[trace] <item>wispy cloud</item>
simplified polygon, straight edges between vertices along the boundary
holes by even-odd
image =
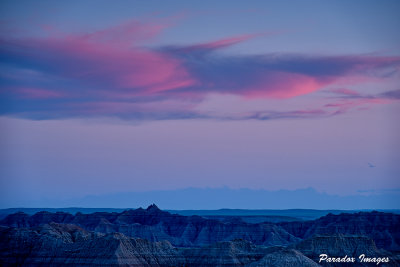
[[[115,116],[123,118],[150,119],[200,118],[239,119],[258,119],[305,118],[331,115],[346,111],[352,106],[368,102],[372,103],[383,102],[389,99],[399,99],[399,92],[393,91],[371,97],[363,96],[356,92],[348,89],[337,89],[332,91],[342,102],[329,103],[319,108],[283,111],[255,111],[238,115],[227,115],[221,116],[196,110],[195,106],[211,93],[236,95],[248,99],[281,99],[299,97],[339,83],[361,83],[369,79],[387,79],[387,73],[396,74],[400,66],[400,57],[351,55],[343,56],[305,55],[275,53],[260,55],[235,55],[218,52],[225,48],[258,37],[260,34],[245,34],[192,45],[150,48],[145,45],[153,41],[166,27],[160,24],[146,24],[133,20],[123,24],[89,33],[71,34],[52,31],[46,35],[35,37],[15,37],[8,33],[0,38],[1,74],[1,114],[11,114],[43,119],[56,117],[95,116]]]
[[[342,88],[338,89],[333,89],[328,91],[334,94],[333,101],[328,103],[323,106],[326,108],[333,108],[335,114],[341,114],[346,112],[355,108],[359,108],[366,109],[374,105],[381,104],[387,104],[391,103],[400,99],[400,90],[387,91],[387,92],[375,94],[363,94],[349,89]]]

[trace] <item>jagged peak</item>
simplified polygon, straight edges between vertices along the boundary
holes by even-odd
[[[160,211],[160,210],[157,205],[153,203],[154,204],[149,205],[146,210],[149,211]]]

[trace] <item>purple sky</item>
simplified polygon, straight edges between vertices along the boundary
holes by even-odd
[[[1,1],[0,10],[0,190],[2,206],[11,206],[42,198],[71,198],[89,195],[132,191],[165,190],[193,187],[222,187],[279,190],[312,187],[321,192],[340,195],[357,194],[361,190],[382,190],[400,188],[400,151],[398,115],[400,111],[400,34],[400,1],[308,1],[296,2],[188,1],[83,1],[56,2],[52,1]]]

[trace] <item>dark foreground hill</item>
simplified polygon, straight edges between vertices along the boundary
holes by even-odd
[[[0,225],[15,227],[34,227],[52,222],[66,224],[73,224],[81,227],[85,230],[104,233],[112,233],[117,232],[125,234],[126,236],[143,238],[153,242],[167,240],[175,246],[186,247],[201,246],[215,243],[221,241],[228,241],[236,239],[244,239],[252,242],[258,245],[287,245],[302,240],[290,234],[278,225],[271,223],[264,223],[254,224],[238,221],[223,222],[196,216],[183,216],[162,211],[153,205],[145,209],[127,210],[120,213],[113,212],[113,213],[100,212],[89,214],[78,213],[74,215],[62,212],[53,213],[45,212],[40,212],[30,216],[24,213],[16,213],[8,216],[0,221]]]
[[[337,234],[356,236],[366,236],[374,240],[378,248],[382,248],[393,251],[400,251],[400,215],[396,214],[372,211],[374,212],[362,212],[351,214],[343,214],[337,215],[329,214],[316,220],[300,222],[293,222],[279,223],[278,225],[294,236],[302,239],[306,239],[316,235],[322,235],[329,236]]]
[[[88,232],[76,226],[53,223],[30,229],[22,228],[0,228],[0,258],[2,266],[100,266],[222,266],[265,266],[265,262],[272,266],[318,266],[317,264],[296,250],[279,247],[258,247],[245,240],[235,240],[227,242],[222,242],[202,248],[174,248],[168,241],[152,242],[143,239],[131,238],[119,233],[103,234]]]
[[[318,266],[320,254],[327,254],[331,257],[357,257],[362,254],[375,258],[389,259],[388,263],[382,262],[378,266],[398,266],[398,258],[400,239],[400,216],[388,213],[376,212],[334,215],[328,215],[312,221],[277,223],[257,223],[253,224],[234,220],[223,222],[195,216],[181,216],[160,210],[153,204],[146,209],[127,210],[122,212],[82,214],[40,212],[30,216],[23,213],[12,214],[0,221],[0,266],[187,266]],[[356,262],[349,266],[371,266],[371,263]],[[346,266],[332,263],[328,266]]]

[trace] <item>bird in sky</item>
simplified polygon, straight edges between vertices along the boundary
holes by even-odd
[[[376,166],[368,162],[368,166],[371,168],[377,167]]]

